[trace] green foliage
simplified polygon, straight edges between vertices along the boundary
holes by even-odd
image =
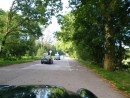
[[[36,54],[38,57],[42,57],[44,53],[48,53],[46,54],[50,55],[50,51],[49,53],[50,49],[52,51],[51,55],[53,56],[57,53],[56,48],[53,44],[52,46],[49,42],[45,42],[47,43],[41,41],[37,41],[36,44],[37,49]]]
[[[83,3],[83,5],[75,11],[76,22],[75,23],[77,34],[75,34],[75,38],[77,41],[78,42],[83,42],[80,44],[87,44],[87,46],[90,52],[88,52],[93,54],[90,54],[94,60],[94,61],[98,62],[102,62],[104,55],[105,54],[109,51],[111,51],[109,47],[106,46],[106,43],[108,39],[106,37],[105,24],[108,24],[110,29],[114,35],[112,35],[112,40],[114,40],[115,47],[115,51],[113,50],[115,53],[115,58],[117,57],[119,58],[114,60],[117,61],[116,64],[119,64],[119,61],[122,61],[122,55],[124,55],[124,51],[122,46],[121,46],[120,50],[118,46],[115,45],[118,43],[122,43],[126,45],[125,43],[123,34],[127,32],[128,28],[128,20],[127,20],[129,17],[127,15],[126,9],[128,9],[127,3],[125,0],[124,2],[122,1],[119,2],[118,0],[117,1],[113,0],[109,2],[105,1],[101,0],[103,1],[87,1]],[[109,44],[112,45],[113,41],[109,41]],[[111,20],[107,21],[107,19],[109,16]],[[126,19],[124,24],[124,21],[121,19]],[[121,12],[123,13],[119,14],[117,14]],[[80,35],[82,36],[80,38],[79,34]],[[126,39],[128,37],[127,35]],[[96,57],[95,59],[93,58]],[[107,7],[106,5],[107,3]],[[78,33],[79,35],[77,35]],[[99,58],[101,59],[98,59]]]
[[[61,0],[43,0],[45,1],[41,0],[15,0],[14,2],[14,6],[12,7],[13,11],[21,14],[23,18],[24,16],[24,18],[29,20],[32,21],[36,21],[41,23],[44,24],[49,20],[51,19],[49,18],[53,15],[56,15],[58,11],[59,12],[61,9],[62,11],[62,5]]]
[[[52,15],[57,15],[57,11],[58,13],[62,8],[62,4],[60,0],[21,0],[14,0],[10,9],[8,12],[6,12],[0,9],[0,49],[0,56],[4,57],[6,59],[17,58],[21,58],[21,56],[25,55],[32,56],[36,55],[37,48],[35,45],[35,40],[39,38],[42,34],[41,30],[40,25],[48,25],[49,22],[50,24],[50,19]]]
[[[37,50],[35,44],[35,40],[34,36],[29,36],[27,37],[26,35],[22,34],[15,33],[11,35],[10,35],[7,40],[3,50],[1,54],[1,58],[2,56],[5,60],[9,59],[8,60],[14,59],[18,60],[16,59],[21,59],[21,56],[25,56],[23,55],[27,54],[27,50],[28,52],[28,56],[33,56],[35,55]],[[13,39],[15,40],[12,40]]]
[[[76,57],[76,53],[75,48],[73,44],[73,40],[74,28],[74,22],[75,18],[72,13],[70,13],[64,16],[62,16],[62,20],[59,21],[59,23],[60,23],[62,27],[61,26],[62,31],[60,32],[56,32],[55,35],[58,40],[59,40],[56,46],[58,48],[56,49],[62,50],[66,53],[70,54],[71,56]]]
[[[103,44],[104,42],[104,34],[103,30],[104,32],[103,25],[97,23],[102,22],[102,18],[101,20],[99,15],[97,18],[95,16],[97,15],[91,15],[96,13],[92,13],[87,6],[88,5],[84,6],[83,6],[76,11],[74,15],[75,15],[76,19],[74,26],[75,26],[75,32],[73,36],[74,41],[77,47],[78,55],[79,53],[80,58],[85,59],[89,58],[94,61],[100,63],[103,57],[104,48],[103,50],[104,46]],[[89,9],[87,10],[84,9]]]
[[[56,35],[59,40],[68,45],[61,44],[64,50],[65,51],[69,51],[72,54],[76,54],[76,56],[80,58],[85,60],[88,59],[103,66],[107,65],[108,70],[113,70],[114,66],[118,66],[121,67],[122,65],[122,61],[126,56],[125,57],[125,52],[124,45],[130,45],[130,41],[129,22],[130,16],[127,14],[129,14],[128,10],[130,5],[127,0],[120,1],[118,0],[104,1],[106,0],[80,0],[82,1],[74,2],[70,2],[70,6],[71,4],[74,6],[72,12],[64,16],[60,16],[59,21],[62,26],[61,28],[62,30],[61,32],[57,32]],[[110,59],[106,58],[109,56],[111,60],[110,64],[105,63]],[[69,47],[69,42],[70,44],[71,42],[71,47]],[[69,48],[68,50],[65,46],[68,46]]]
[[[39,48],[37,51],[37,55],[38,57],[42,57],[44,53],[45,53],[47,52],[43,49],[45,48]]]
[[[14,64],[18,64],[23,63],[30,62],[41,59],[37,57],[32,57],[34,58],[30,57],[24,57],[20,60],[11,60],[13,61],[9,60],[0,60],[0,67],[2,67]]]
[[[75,19],[72,13],[70,13],[64,16],[62,16],[63,21],[62,19],[62,21],[58,21],[60,22],[58,23],[62,25],[61,30],[62,28],[62,32],[56,32],[56,35],[58,39],[64,41],[62,42],[67,42],[72,41],[72,39],[74,31],[74,25],[73,24]]]

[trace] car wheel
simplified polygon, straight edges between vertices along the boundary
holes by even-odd
[[[53,60],[50,60],[49,63],[52,64],[53,62]]]
[[[49,60],[49,64],[51,64],[51,60]]]

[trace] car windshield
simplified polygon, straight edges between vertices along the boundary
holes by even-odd
[[[43,56],[46,58],[51,58],[51,56]]]

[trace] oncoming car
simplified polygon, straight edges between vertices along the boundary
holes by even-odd
[[[55,54],[54,59],[55,60],[60,60],[60,55],[59,54]]]
[[[54,63],[53,62],[53,58],[49,55],[44,56],[41,60],[41,64],[45,63],[50,64]]]

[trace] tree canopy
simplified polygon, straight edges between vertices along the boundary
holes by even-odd
[[[122,60],[126,57],[125,54],[125,50],[124,46],[126,45],[130,46],[130,31],[129,33],[130,25],[129,27],[130,19],[129,11],[130,3],[126,0],[80,0],[82,1],[76,0],[71,0],[70,2],[70,6],[73,7],[72,13],[71,11],[72,16],[67,15],[63,17],[62,27],[62,31],[57,33],[57,37],[67,42],[71,40],[71,42],[73,42],[72,46],[75,50],[77,55],[81,58],[85,60],[85,59],[89,59],[94,62],[99,64],[107,70],[111,71],[115,69],[116,66],[122,67]],[[72,17],[73,21],[69,21]],[[72,49],[68,50],[72,52]],[[65,17],[69,17],[68,19]]]
[[[7,12],[6,12],[1,9],[0,10],[0,42],[1,52],[0,50],[1,55],[9,52],[9,54],[13,54],[15,53],[10,51],[13,51],[9,49],[8,50],[9,46],[13,48],[14,46],[15,48],[13,49],[18,49],[18,51],[26,50],[28,48],[27,46],[29,41],[35,41],[31,39],[38,39],[42,34],[41,30],[40,25],[44,25],[45,26],[49,24],[51,19],[52,14],[53,15],[57,15],[57,11],[58,13],[62,8],[62,2],[59,0],[14,0],[11,6],[9,11]],[[23,44],[27,43],[26,44],[26,45]],[[21,54],[18,52],[17,52],[17,53]],[[22,50],[19,50],[20,49]]]

